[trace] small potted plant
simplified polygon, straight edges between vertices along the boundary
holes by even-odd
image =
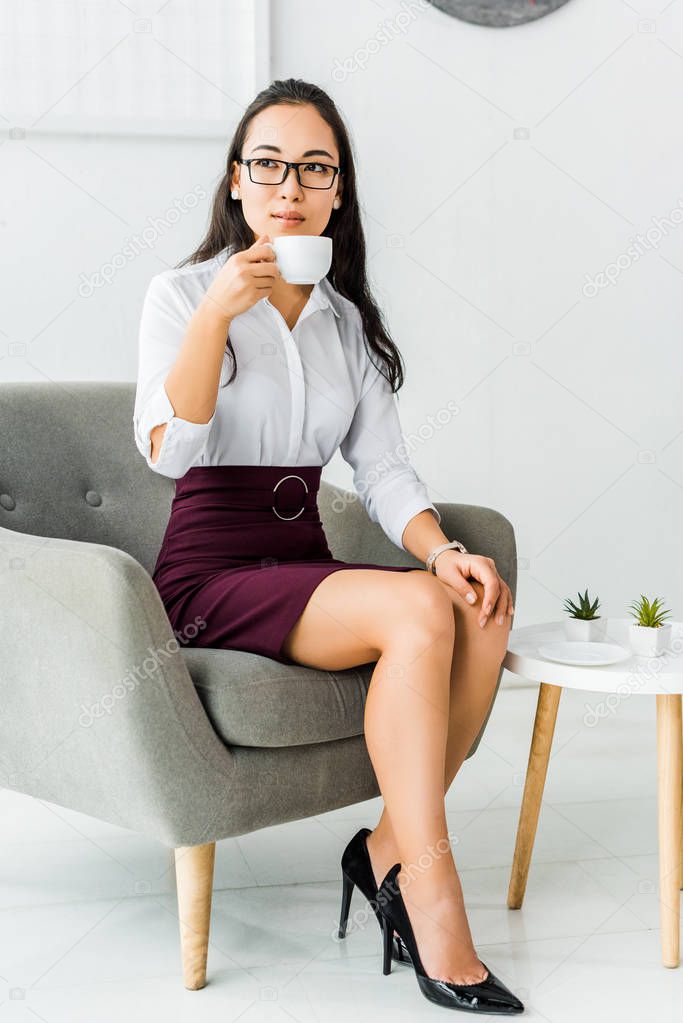
[[[670,611],[662,609],[660,600],[656,597],[651,603],[646,596],[641,594],[640,600],[631,604],[629,614],[636,619],[629,627],[630,645],[634,653],[643,656],[648,656],[660,654],[670,644],[672,628],[671,623],[664,623],[664,619],[670,616]]]
[[[591,603],[586,589],[584,595],[578,594],[579,601],[578,605],[568,598],[565,599],[565,610],[569,616],[564,625],[567,638],[574,641],[593,641],[598,640],[603,636],[605,621],[601,616],[596,614],[599,603],[598,597]]]

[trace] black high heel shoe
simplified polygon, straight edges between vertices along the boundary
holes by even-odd
[[[428,976],[421,962],[410,920],[400,890],[397,879],[401,864],[397,862],[389,871],[377,890],[377,899],[383,931],[383,975],[391,973],[391,950],[394,931],[399,933],[409,951],[419,986],[424,996],[433,1003],[449,1008],[487,1014],[516,1014],[524,1011],[524,1004],[482,963],[489,972],[484,980],[473,984],[461,985]]]
[[[340,939],[345,937],[353,889],[356,884],[374,910],[381,931],[382,927],[381,914],[376,902],[377,890],[366,841],[371,829],[362,827],[349,842],[342,856],[341,863],[343,882],[342,902],[338,935]],[[398,963],[411,964],[411,958],[400,936],[396,935],[391,943],[391,956]]]

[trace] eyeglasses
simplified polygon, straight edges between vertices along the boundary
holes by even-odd
[[[328,189],[332,187],[340,168],[336,166],[323,163],[307,161],[303,162],[290,162],[261,157],[248,159],[238,159],[238,163],[247,165],[251,182],[268,185],[275,185],[284,183],[291,167],[295,168],[299,184],[303,187],[317,189]]]

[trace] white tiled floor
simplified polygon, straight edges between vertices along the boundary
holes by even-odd
[[[47,803],[1,789],[2,853],[0,876],[0,1022],[42,1020],[48,1023],[135,1023],[148,1019],[239,1022],[436,1019],[440,1010],[421,996],[412,969],[395,967],[389,978],[381,975],[379,929],[372,914],[365,926],[353,925],[345,942],[335,940],[341,891],[339,861],[343,847],[359,826],[376,823],[379,799],[218,844],[207,987],[190,993],[182,987],[171,851],[151,840]],[[634,696],[593,727],[586,709],[592,698],[570,691],[563,693],[526,900],[520,912],[506,909],[507,887],[537,689],[508,687],[504,682],[479,751],[463,768],[448,795],[449,823],[473,932],[481,958],[528,1004],[524,1019],[561,1023],[683,1020],[683,972],[659,965],[655,700]],[[365,906],[357,890],[353,897],[352,916]]]

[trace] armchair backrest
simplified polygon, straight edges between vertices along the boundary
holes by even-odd
[[[0,526],[17,532],[103,544],[125,550],[152,573],[169,515],[176,482],[151,470],[134,445],[132,419],[135,391],[135,383],[69,381],[38,383],[13,382],[0,384],[0,434],[3,452],[0,461]],[[319,494],[319,509],[333,555],[348,560],[398,564],[418,564],[413,557],[398,549],[368,517],[355,495],[322,481]]]

